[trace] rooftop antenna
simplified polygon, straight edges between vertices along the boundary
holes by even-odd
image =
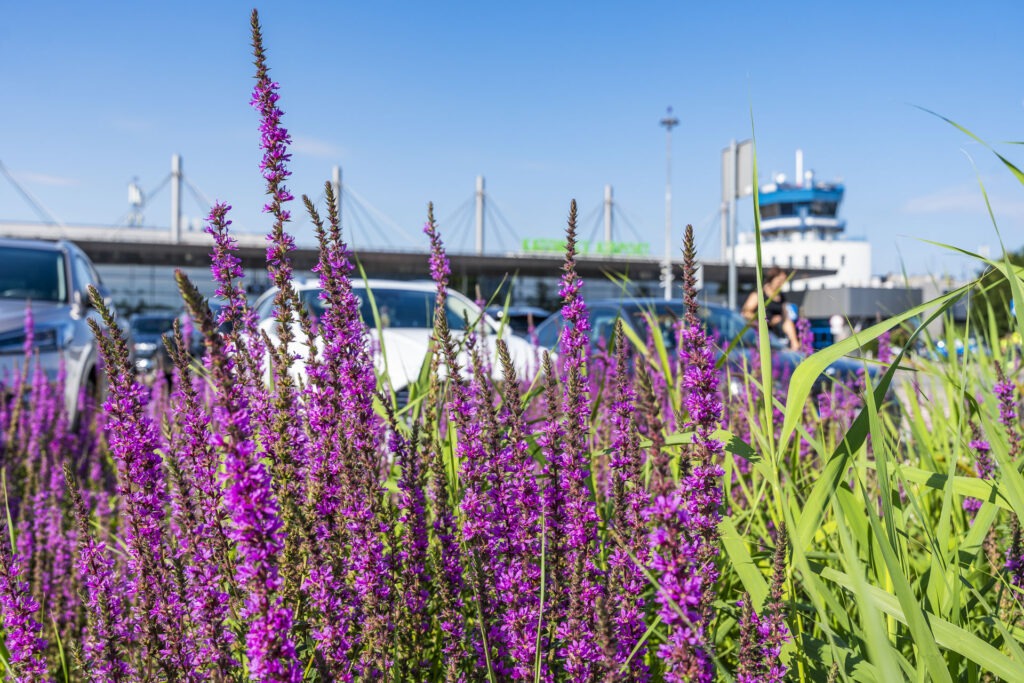
[[[143,211],[145,204],[145,195],[138,183],[138,178],[136,175],[130,182],[128,186],[128,200],[130,207],[129,213],[127,219],[127,225],[131,227],[137,227],[143,225],[144,219]]]
[[[803,163],[803,153],[801,149],[796,149],[796,166],[795,181],[798,186],[802,186],[804,180]]]
[[[665,203],[666,220],[665,229],[665,258],[663,268],[664,298],[669,301],[672,297],[672,284],[673,280],[672,265],[672,245],[671,199],[671,136],[672,128],[679,125],[679,121],[672,113],[672,107],[668,106],[665,118],[661,119],[659,123],[666,128],[666,180]]]

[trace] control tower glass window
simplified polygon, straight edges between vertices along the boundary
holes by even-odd
[[[810,205],[810,214],[817,216],[835,216],[837,211],[837,203],[830,201],[813,201]]]

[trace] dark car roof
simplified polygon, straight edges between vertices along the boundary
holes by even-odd
[[[64,252],[72,250],[80,250],[72,243],[65,240],[49,240],[0,237],[0,247],[21,248],[58,252]]]
[[[551,315],[551,311],[537,307],[529,306],[509,306],[506,313],[510,316],[531,314],[535,316],[542,316],[546,317]],[[497,314],[501,314],[506,311],[503,306],[499,305],[492,305],[485,309],[488,313],[493,315]]]
[[[668,308],[675,310],[682,310],[686,307],[684,300],[680,299],[667,300],[662,298],[648,297],[640,297],[636,298],[607,298],[587,301],[588,306],[616,306],[622,308],[635,309]],[[729,307],[718,304],[698,302],[698,307],[719,311],[730,311]]]

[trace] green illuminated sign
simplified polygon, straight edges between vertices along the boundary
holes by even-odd
[[[645,256],[649,254],[650,247],[648,243],[591,241],[585,240],[577,242],[577,253],[581,255],[616,255]],[[565,241],[560,239],[540,238],[522,240],[522,251],[526,253],[565,253]]]

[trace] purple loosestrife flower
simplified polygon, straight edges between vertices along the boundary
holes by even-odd
[[[487,637],[493,671],[497,677],[504,678],[512,673],[507,665],[508,649],[506,638],[508,631],[502,628],[505,613],[518,596],[509,595],[518,588],[508,584],[509,566],[515,564],[514,538],[517,534],[517,525],[510,508],[516,504],[509,499],[505,477],[510,461],[515,459],[514,450],[503,448],[503,437],[520,440],[521,429],[514,434],[500,427],[494,404],[494,387],[485,371],[487,367],[481,348],[485,342],[467,322],[465,344],[472,370],[470,381],[471,392],[477,397],[477,413],[480,424],[480,437],[483,455],[476,466],[476,476],[481,485],[478,491],[483,513],[484,525],[480,538],[481,552],[476,556],[480,564],[477,580],[481,593],[486,593],[487,598],[481,613],[488,630]]]
[[[891,340],[891,334],[888,329],[877,338],[878,349],[877,354],[877,360],[881,363],[887,365],[891,363],[893,359],[893,354]]]
[[[455,453],[460,465],[459,474],[463,487],[460,505],[463,514],[462,533],[463,545],[469,550],[471,585],[474,590],[479,613],[486,620],[482,628],[487,636],[491,636],[489,620],[493,613],[487,590],[492,582],[492,574],[496,561],[495,550],[490,537],[492,517],[488,504],[489,500],[487,488],[490,471],[490,458],[485,447],[485,434],[483,429],[482,400],[475,382],[465,382],[461,376],[461,368],[456,355],[456,348],[447,321],[445,310],[438,305],[435,322],[447,369],[450,388],[448,407],[448,419],[454,425],[456,436]],[[476,643],[479,659],[478,666],[493,665],[491,643]]]
[[[496,571],[496,589],[502,604],[502,634],[512,665],[512,679],[517,680],[534,679],[534,660],[537,646],[536,635],[540,618],[540,522],[538,514],[540,506],[540,493],[535,476],[534,464],[530,454],[518,380],[506,341],[499,339],[496,343],[497,355],[503,371],[503,400],[499,420],[499,427],[503,436],[498,457],[500,484],[496,493],[495,507],[502,517],[507,546]],[[541,680],[550,681],[552,676],[542,661]]]
[[[976,423],[971,421],[972,438],[968,445],[969,450],[974,453],[974,466],[976,475],[981,479],[990,480],[995,472],[995,463],[990,455],[991,447],[990,443],[984,439],[979,427]],[[982,501],[975,498],[965,497],[962,504],[965,511],[975,514],[982,506]]]
[[[428,220],[423,230],[430,240],[430,274],[436,285],[433,343],[434,348],[431,360],[430,399],[424,412],[424,432],[427,436],[431,476],[429,488],[429,501],[432,509],[435,550],[432,556],[433,573],[436,578],[435,593],[438,601],[437,618],[439,628],[443,634],[442,651],[445,661],[445,683],[454,683],[463,680],[463,668],[466,662],[466,633],[462,594],[465,587],[463,577],[461,548],[457,540],[458,527],[448,500],[447,469],[437,435],[442,428],[442,395],[440,369],[444,359],[444,350],[440,348],[441,340],[447,329],[445,312],[448,278],[450,274],[450,266],[434,221],[432,203],[428,208]]]
[[[1022,542],[1022,536],[1020,522],[1014,514],[1010,519],[1011,525],[1011,539],[1010,544],[1005,554],[1006,562],[1005,560],[1004,571],[1008,574],[1008,578],[1011,583],[1019,588],[1024,587],[1024,542]]]
[[[615,651],[611,654],[613,668],[618,669],[630,661],[629,681],[648,681],[650,672],[645,664],[646,647],[633,651],[646,630],[644,617],[645,601],[642,596],[647,583],[641,568],[649,562],[649,549],[646,543],[643,511],[650,505],[650,499],[644,487],[639,435],[634,418],[636,395],[630,383],[627,344],[620,319],[615,330],[611,417],[612,432],[610,465],[613,508],[610,524],[616,544],[609,554],[608,599],[612,614],[612,632]]]
[[[802,317],[796,321],[796,326],[801,352],[808,354],[813,354],[815,350],[814,347],[814,334],[812,330],[810,321]]]
[[[722,444],[712,437],[722,418],[722,406],[717,387],[718,376],[708,338],[697,314],[695,279],[696,258],[692,226],[687,226],[684,241],[684,295],[686,307],[685,326],[681,337],[680,352],[683,369],[684,402],[690,423],[696,432],[692,448],[687,455],[691,461],[676,490],[658,498],[647,513],[652,530],[650,537],[652,557],[651,566],[661,586],[656,598],[661,606],[659,613],[668,627],[667,642],[659,648],[659,655],[666,665],[666,681],[711,681],[714,673],[709,632],[718,571],[715,562],[718,552],[718,526],[722,496],[719,480],[723,471],[716,461],[722,455]]]
[[[424,655],[427,637],[430,631],[430,617],[428,613],[431,581],[428,565],[429,542],[424,474],[418,446],[418,424],[414,424],[411,439],[402,434],[389,403],[385,402],[391,427],[389,434],[389,446],[401,471],[397,483],[399,518],[403,528],[402,547],[396,552],[403,590],[404,611],[400,609],[398,639],[407,655],[397,662],[396,676],[408,678],[429,665]]]
[[[575,269],[577,208],[574,200],[570,205],[566,244],[566,256],[560,288],[564,323],[559,342],[563,389],[562,414],[565,436],[558,454],[564,504],[564,526],[565,560],[569,573],[563,596],[567,601],[565,620],[558,626],[557,635],[561,645],[559,653],[564,659],[567,681],[588,681],[596,679],[601,652],[595,630],[598,620],[595,608],[603,590],[593,558],[597,542],[598,515],[585,481],[590,476],[589,437],[590,397],[585,373],[589,338],[589,316],[581,291],[583,284]]]
[[[4,632],[4,642],[9,655],[8,666],[14,681],[30,681],[39,680],[47,674],[45,654],[47,643],[41,636],[41,625],[36,617],[40,606],[30,593],[28,583],[22,579],[23,567],[18,557],[11,555],[4,542],[0,542],[0,609]]]
[[[714,461],[723,454],[723,445],[712,436],[721,424],[723,407],[718,389],[719,374],[715,367],[714,355],[705,330],[697,314],[697,294],[695,284],[696,260],[692,226],[687,226],[684,242],[684,295],[686,308],[685,325],[679,353],[684,368],[683,384],[686,391],[685,402],[690,421],[695,428],[694,453],[696,462],[687,483],[695,497],[691,502],[696,504],[695,511],[702,526],[699,533],[705,543],[702,547],[705,561],[713,560],[717,553],[717,526],[722,493],[717,479],[722,475],[721,467]]]
[[[770,591],[759,616],[754,610],[750,596],[746,594],[740,605],[742,609],[740,623],[741,639],[737,683],[782,683],[788,670],[780,660],[782,645],[791,638],[785,619],[783,599],[783,587],[786,575],[786,558],[788,546],[785,525],[775,535],[777,545],[773,558],[773,570]]]
[[[222,491],[218,478],[219,462],[211,444],[209,419],[191,379],[187,346],[179,324],[175,320],[173,345],[169,340],[167,346],[179,377],[172,395],[176,408],[174,416],[175,425],[168,448],[170,470],[175,476],[175,492],[172,498],[172,510],[178,529],[176,552],[184,572],[187,607],[196,641],[195,664],[200,671],[227,671],[237,664],[231,654],[235,639],[231,630],[227,627],[229,596],[223,587],[232,570],[226,534]]]
[[[661,417],[661,410],[655,390],[648,365],[639,354],[634,361],[637,404],[636,421],[639,432],[652,442],[648,452],[648,457],[652,462],[649,488],[653,495],[664,495],[675,487],[670,468],[670,458],[665,446],[665,424]]]
[[[69,624],[73,621],[79,600],[74,582],[74,550],[76,534],[73,528],[66,528],[66,500],[63,470],[61,464],[74,451],[74,440],[70,430],[69,418],[64,399],[66,382],[66,367],[63,357],[59,362],[56,380],[50,387],[51,400],[56,413],[47,448],[49,453],[47,490],[49,494],[42,532],[46,542],[49,566],[45,576],[43,591],[45,600],[40,604],[44,614],[54,615],[60,625]],[[65,632],[70,636],[71,630],[66,625]]]
[[[273,224],[267,236],[267,271],[277,289],[273,309],[278,343],[270,348],[269,368],[273,382],[272,400],[254,399],[248,401],[247,414],[258,426],[258,438],[270,461],[272,475],[268,479],[278,505],[283,533],[284,555],[277,567],[283,578],[283,596],[294,600],[300,588],[301,553],[299,547],[302,539],[300,516],[302,484],[306,479],[302,471],[309,446],[304,428],[304,415],[299,407],[294,375],[291,371],[295,360],[292,344],[295,340],[293,326],[296,316],[302,322],[301,307],[292,280],[291,254],[294,250],[294,238],[284,230],[292,215],[284,206],[294,198],[284,183],[290,175],[287,164],[291,157],[286,148],[292,139],[281,123],[283,113],[278,106],[278,84],[270,80],[258,14],[254,8],[251,17],[251,29],[256,79],[250,103],[260,116],[261,147],[263,155],[260,165],[270,199],[263,211],[273,216]]]
[[[351,588],[360,611],[355,620],[362,623],[355,637],[362,645],[360,668],[364,676],[381,675],[390,664],[387,648],[394,627],[390,614],[394,595],[389,582],[394,565],[381,538],[393,532],[381,511],[380,450],[384,425],[373,409],[376,380],[365,328],[360,316],[360,300],[351,287],[352,262],[347,245],[342,241],[333,190],[328,182],[326,188],[330,227],[329,233],[311,200],[304,198],[320,244],[320,259],[314,270],[319,274],[324,312],[317,324],[317,339],[309,341],[310,349],[322,342],[322,350],[315,362],[309,364],[305,401],[312,449],[306,464],[314,485],[307,495],[307,515],[313,526],[311,543],[326,546],[349,544],[349,553],[331,552],[314,560],[307,588],[323,619],[313,633],[333,664],[340,671],[352,637],[346,632],[355,625],[348,605],[332,602],[339,594],[335,577],[354,576]]]
[[[252,41],[256,70],[256,84],[253,90],[251,104],[260,114],[261,148],[264,154],[260,165],[270,199],[263,211],[274,216],[274,224],[268,236],[267,261],[268,272],[279,290],[275,300],[275,312],[281,344],[278,361],[284,365],[284,371],[291,365],[286,343],[291,340],[290,327],[297,297],[291,282],[292,270],[290,254],[294,249],[294,238],[285,232],[284,227],[291,217],[284,205],[294,198],[284,184],[291,173],[286,167],[292,156],[286,150],[292,139],[281,123],[283,113],[278,106],[280,85],[269,78],[260,24],[257,11],[253,10],[251,20]],[[277,378],[282,379],[281,369]]]
[[[22,558],[32,558],[45,552],[41,527],[45,513],[47,492],[45,484],[48,480],[47,474],[50,460],[44,451],[45,425],[49,425],[50,399],[46,375],[36,355],[33,365],[23,432],[25,463],[28,475],[25,498],[19,502],[18,511],[19,515],[16,552]],[[36,600],[42,599],[40,592],[41,586],[35,585]]]
[[[84,637],[83,652],[88,671],[98,680],[119,682],[138,680],[138,675],[125,654],[133,639],[132,621],[124,617],[123,586],[114,571],[114,563],[104,543],[93,537],[90,529],[89,512],[73,476],[69,465],[65,464],[64,473],[72,511],[78,531],[79,546],[77,558],[77,571],[81,580],[88,624]]]
[[[269,474],[257,450],[253,435],[251,412],[246,393],[235,390],[233,363],[224,353],[208,306],[195,287],[181,272],[177,270],[176,279],[190,313],[200,326],[206,341],[215,393],[214,419],[219,426],[212,434],[215,449],[223,455],[223,475],[227,489],[224,500],[231,523],[228,533],[235,546],[235,575],[245,600],[240,615],[248,623],[245,642],[250,678],[256,681],[297,683],[302,678],[302,667],[297,660],[291,633],[292,615],[281,597],[282,583],[279,566],[284,543],[278,503],[273,491]]]
[[[997,361],[995,365],[997,381],[992,389],[999,399],[1000,421],[1006,429],[1009,448],[1008,453],[1010,459],[1014,461],[1021,452],[1022,439],[1016,395],[1016,383],[1005,375],[1002,365]]]
[[[266,351],[262,337],[259,332],[256,313],[248,304],[243,282],[244,274],[237,252],[237,242],[228,229],[233,222],[226,217],[232,206],[217,201],[211,209],[204,229],[215,240],[211,256],[211,272],[217,287],[215,294],[225,302],[219,312],[217,322],[222,326],[227,325],[230,331],[225,336],[226,353],[234,357],[244,375],[239,381],[240,388],[253,394],[254,401],[265,402],[266,389],[263,382],[263,369],[262,364]]]
[[[700,609],[704,588],[705,578],[697,569],[698,548],[690,529],[691,515],[681,487],[657,498],[645,512],[651,531],[649,538],[651,549],[650,568],[658,580],[657,602],[661,605],[659,613],[669,630],[664,644],[659,647],[658,654],[665,664],[665,680],[674,683],[712,680],[711,662],[704,644],[705,637]]]
[[[823,392],[817,396],[817,400],[819,419],[821,423],[826,424],[830,422],[833,416],[833,398],[831,394]]]
[[[549,595],[556,595],[560,593],[556,587],[566,575],[564,564],[564,525],[565,503],[559,452],[565,436],[564,426],[561,420],[561,401],[556,370],[549,354],[546,350],[542,356],[541,368],[544,379],[544,418],[536,440],[545,460],[543,485],[541,489],[541,499],[546,529],[546,553],[548,560],[548,583]]]
[[[153,421],[146,413],[145,391],[135,380],[130,366],[126,339],[97,291],[91,287],[89,293],[93,305],[100,314],[107,329],[106,334],[93,319],[88,321],[98,341],[110,388],[104,406],[109,419],[109,447],[118,472],[118,490],[123,506],[123,539],[128,549],[127,573],[130,595],[138,599],[137,612],[146,634],[147,655],[167,671],[187,672],[193,669],[190,644],[183,636],[184,606],[179,603],[165,565],[167,546],[163,531],[168,492],[163,473],[163,465],[159,452],[159,436]]]
[[[313,270],[319,274],[325,313],[317,322],[317,338],[308,340],[310,351],[305,399],[311,453],[306,464],[310,484],[306,492],[305,513],[309,545],[309,571],[302,585],[312,608],[313,637],[328,669],[340,672],[347,667],[348,654],[361,635],[352,632],[355,602],[362,602],[365,609],[378,611],[386,573],[386,565],[369,566],[370,581],[359,577],[363,590],[356,595],[343,578],[371,554],[381,564],[384,560],[369,504],[377,495],[376,462],[378,420],[372,411],[372,393],[376,387],[363,328],[358,316],[358,307],[348,279],[352,269],[347,248],[341,239],[333,192],[329,183],[327,188],[331,237],[311,200],[303,197],[320,245],[320,260]],[[358,507],[356,515],[362,521],[354,527],[359,533],[349,533],[349,525],[342,523],[354,505]],[[346,553],[331,549],[351,544],[354,552]],[[380,633],[368,633],[364,627],[361,632],[372,640],[381,638]],[[360,538],[373,547],[355,550]],[[322,354],[314,356],[318,344],[322,344]]]

